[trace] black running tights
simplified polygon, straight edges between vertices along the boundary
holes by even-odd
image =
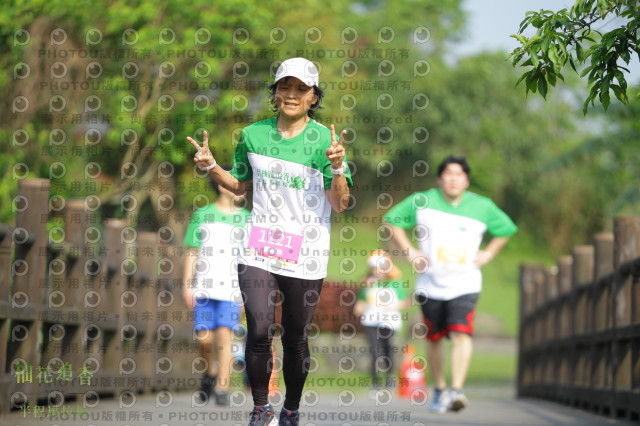
[[[286,388],[284,407],[289,410],[298,410],[305,381],[309,370],[310,358],[308,343],[308,330],[321,292],[323,279],[308,280],[283,276],[254,267],[240,264],[238,268],[239,284],[242,291],[248,330],[245,357],[248,376],[255,405],[268,405],[269,380],[272,368],[272,340],[277,328],[275,324],[275,311],[278,290],[280,292],[282,312],[281,337],[283,348],[283,375]]]

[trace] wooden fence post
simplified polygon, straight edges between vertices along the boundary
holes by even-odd
[[[0,410],[5,411],[9,408],[16,407],[36,401],[39,390],[38,382],[35,374],[24,382],[17,384],[16,367],[19,362],[37,373],[40,362],[39,348],[42,324],[38,313],[42,305],[42,297],[47,282],[45,276],[47,257],[47,223],[49,208],[49,179],[26,179],[18,181],[18,196],[13,200],[16,211],[16,225],[11,234],[14,247],[14,258],[10,270],[13,277],[13,291],[10,290],[10,283],[5,282],[2,292],[8,296],[3,307],[1,315],[8,340],[5,364],[7,367],[0,381]],[[10,320],[10,326],[5,322]]]
[[[8,389],[9,381],[15,381],[14,377],[6,373],[9,329],[10,319],[9,320],[11,281],[12,250],[12,237],[13,227],[5,224],[0,224],[0,365],[3,373],[0,377],[0,389]],[[9,399],[9,395],[7,391],[0,391],[0,415],[9,411],[10,407]]]
[[[535,291],[535,285],[534,278],[537,266],[534,264],[525,264],[521,266],[520,275],[520,322],[519,345],[518,380],[518,396],[525,396],[527,388],[531,385],[533,378],[533,367],[530,363],[530,359],[525,356],[526,351],[533,345],[533,334],[534,328],[531,323],[530,316],[533,310],[533,306]]]
[[[613,325],[611,301],[611,291],[613,279],[614,264],[613,260],[614,242],[614,233],[599,233],[594,236],[594,286],[591,293],[591,300],[588,307],[593,311],[592,334],[611,333]],[[610,389],[612,385],[611,341],[605,342],[598,340],[593,344],[591,370],[591,388],[595,391]]]
[[[591,288],[590,284],[593,280],[594,262],[594,250],[593,246],[582,245],[580,246],[575,246],[572,251],[573,260],[572,277],[572,299],[571,303],[574,328],[574,336],[581,336],[590,331],[589,326],[592,314],[588,306],[589,293]],[[590,381],[591,363],[591,346],[590,342],[575,341],[574,339],[569,349],[572,369],[571,378],[573,384],[577,387],[586,387]],[[579,395],[574,395],[574,406],[579,402]]]
[[[152,232],[139,232],[137,241],[138,281],[137,292],[138,300],[135,310],[140,313],[137,324],[138,344],[136,355],[137,373],[142,375],[141,382],[134,386],[137,389],[150,391],[153,384],[150,379],[155,376],[157,341],[156,333],[157,329],[156,295],[157,289],[157,249],[156,234]]]
[[[640,256],[640,217],[618,217],[614,223],[614,265],[615,269],[613,291],[614,340],[612,346],[613,387],[615,398],[613,413],[620,409],[627,411],[632,408],[632,404],[637,404],[638,398],[631,400],[627,397],[635,386],[640,385],[640,361],[638,361],[639,343],[639,336],[627,332],[631,324],[640,322],[640,313],[636,312],[640,309],[638,285],[638,265],[631,265],[632,261]]]
[[[40,352],[40,338],[42,331],[42,322],[39,316],[46,284],[45,274],[47,261],[47,241],[48,202],[50,183],[48,179],[27,179],[18,181],[19,194],[16,204],[19,209],[16,218],[16,227],[13,233],[14,251],[14,261],[12,265],[13,285],[10,305],[7,310],[7,317],[11,319],[7,360],[10,365],[7,386],[10,402],[20,405],[35,402],[40,389],[35,373],[30,382],[18,384],[15,375],[18,359],[26,363],[36,373],[41,361]],[[1,399],[6,400],[4,395],[0,395]]]
[[[99,393],[119,395],[123,386],[117,386],[117,379],[120,375],[120,366],[123,351],[122,326],[125,320],[123,295],[127,289],[128,282],[127,277],[123,272],[122,265],[126,257],[126,221],[121,219],[108,219],[104,221],[103,242],[104,251],[103,256],[103,267],[100,293],[102,297],[101,309],[107,313],[104,325],[104,349],[102,371],[104,379],[95,385]]]

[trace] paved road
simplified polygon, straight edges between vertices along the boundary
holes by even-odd
[[[468,388],[466,392],[472,404],[460,413],[433,414],[427,412],[425,400],[418,397],[413,400],[403,399],[382,390],[377,395],[355,394],[345,390],[337,394],[320,394],[306,391],[303,401],[301,425],[308,426],[389,426],[398,425],[421,426],[438,424],[449,425],[592,425],[613,424],[617,425],[630,424],[551,403],[525,399],[515,400],[512,388]],[[84,419],[46,417],[34,418],[32,413],[26,415],[16,412],[0,418],[0,425],[5,426],[178,426],[246,426],[251,405],[245,393],[237,393],[232,403],[233,407],[220,408],[211,403],[205,406],[194,407],[189,393],[137,395],[125,400],[103,399],[94,408],[88,408]],[[78,404],[74,401],[63,404],[74,413]],[[278,398],[274,399],[274,405],[279,412]]]

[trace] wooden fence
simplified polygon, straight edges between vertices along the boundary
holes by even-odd
[[[193,389],[197,388],[205,365],[198,355],[192,329],[192,318],[181,297],[184,250],[181,238],[169,229],[152,232],[138,232],[121,220],[102,220],[90,199],[65,201],[58,197],[50,197],[50,181],[45,179],[28,179],[19,181],[19,193],[14,202],[16,217],[15,227],[0,223],[0,365],[4,369],[0,379],[0,414],[24,406],[55,405],[74,399],[85,407],[95,405],[100,398],[117,397],[127,402],[138,393]],[[346,286],[326,283],[314,320],[323,331],[338,331],[344,321],[354,321],[351,312],[352,291],[341,297]],[[64,217],[64,227],[49,226],[50,213]]]
[[[615,219],[613,233],[595,234],[593,245],[574,247],[571,255],[560,257],[556,266],[549,268],[532,264],[522,265],[521,272],[520,347],[518,374],[518,395],[547,399],[609,416],[640,420],[640,217],[624,217]]]

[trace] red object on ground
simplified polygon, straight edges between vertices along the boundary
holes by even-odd
[[[414,346],[409,344],[403,357],[400,369],[398,384],[398,396],[404,398],[408,398],[417,390],[427,391],[426,368],[426,362],[420,357],[416,358]]]

